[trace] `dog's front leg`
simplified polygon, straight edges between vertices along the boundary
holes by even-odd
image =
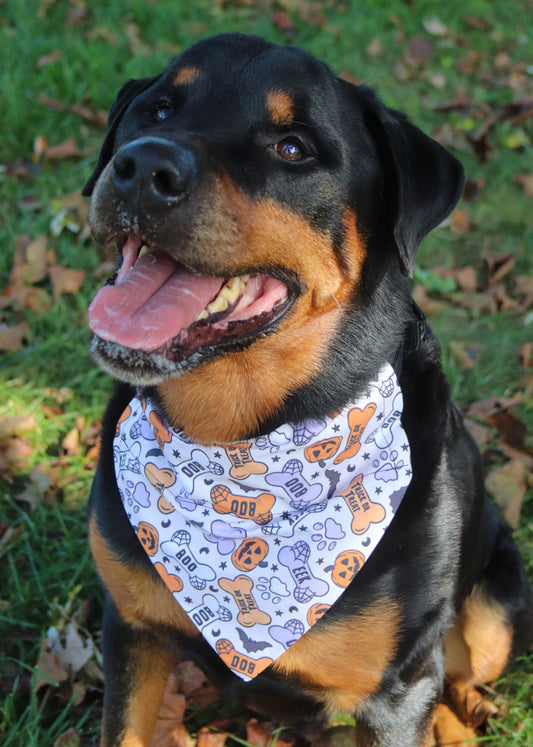
[[[105,684],[104,707],[101,747],[149,747],[167,681],[175,660],[174,654],[166,649],[147,631],[124,623],[120,618],[112,601],[109,597],[106,601],[103,628],[103,645]]]
[[[444,678],[443,648],[440,644],[428,655],[419,654],[418,661],[407,666],[379,693],[371,697],[357,716],[356,725],[356,747],[433,747],[441,742],[435,742],[433,726],[433,717],[435,709],[441,698]]]

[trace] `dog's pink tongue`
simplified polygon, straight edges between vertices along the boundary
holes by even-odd
[[[156,251],[147,253],[135,262],[132,258],[133,247],[124,246],[124,262],[114,285],[104,286],[96,295],[89,307],[89,325],[93,332],[103,339],[134,349],[155,350],[187,328],[195,321],[200,313],[218,292],[223,283],[223,279],[200,275],[185,268],[164,252]]]

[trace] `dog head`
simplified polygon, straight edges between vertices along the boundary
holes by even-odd
[[[90,307],[94,355],[104,368],[121,381],[156,387],[171,421],[199,441],[236,440],[251,434],[320,376],[342,345],[340,339],[362,308],[369,309],[385,278],[411,274],[419,241],[453,209],[464,185],[461,164],[399,113],[385,107],[371,90],[336,78],[326,65],[301,49],[278,46],[253,36],[226,34],[196,43],[157,77],[131,81],[122,88],[110,112],[108,132],[96,168],[83,193],[91,196],[90,225],[98,243],[116,246],[119,267],[113,280],[98,293]],[[325,413],[335,401],[324,398]]]

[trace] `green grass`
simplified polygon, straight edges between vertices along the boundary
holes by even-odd
[[[88,237],[65,230],[56,238],[50,229],[58,198],[80,189],[91,172],[104,132],[68,110],[79,103],[94,111],[108,109],[120,84],[128,78],[153,74],[192,42],[213,33],[236,29],[264,35],[274,41],[302,45],[330,63],[335,71],[374,85],[388,104],[403,109],[422,128],[440,138],[462,159],[470,179],[485,184],[478,199],[460,206],[467,211],[471,226],[460,234],[443,225],[425,241],[419,254],[419,266],[430,273],[436,268],[473,265],[482,281],[487,275],[486,258],[513,254],[517,263],[503,282],[514,298],[516,277],[532,273],[533,241],[532,202],[513,178],[533,171],[533,118],[514,123],[502,116],[506,104],[533,96],[533,61],[532,2],[494,3],[490,0],[342,2],[196,0],[195,4],[178,0],[65,2],[3,0],[0,4],[0,108],[2,112],[0,163],[6,165],[32,158],[35,138],[42,135],[54,146],[73,136],[82,154],[76,159],[34,162],[30,178],[20,179],[0,170],[0,290],[8,285],[17,235],[45,236],[60,265],[87,271],[79,293],[54,298],[48,280],[38,283],[50,296],[49,310],[39,313],[14,305],[0,306],[0,325],[27,321],[30,341],[21,350],[0,355],[0,417],[32,416],[32,428],[17,438],[15,461],[5,465],[0,487],[0,554],[5,567],[0,595],[0,741],[7,745],[50,745],[69,728],[75,728],[85,745],[96,744],[101,705],[101,681],[98,674],[99,629],[102,595],[87,549],[83,511],[94,465],[83,434],[100,417],[111,383],[89,359],[86,306],[101,281],[92,275],[103,259]],[[462,407],[491,395],[518,398],[515,414],[528,427],[528,445],[533,447],[533,379],[519,362],[519,349],[533,338],[533,311],[474,314],[438,291],[430,294],[444,305],[430,320],[441,340],[453,392]],[[35,690],[37,663],[42,639],[50,625],[60,631],[73,618],[85,637],[95,642],[97,654],[78,679],[86,689],[81,700],[69,682]],[[520,659],[495,687],[502,712],[489,728],[491,743],[508,747],[533,744],[533,659]],[[533,578],[533,499],[530,485],[516,537]],[[477,343],[483,348],[475,368],[465,369],[449,354],[450,342]],[[476,158],[469,140],[490,120],[490,156],[484,164]],[[84,418],[80,453],[65,453],[63,438]],[[460,89],[473,101],[468,110],[438,111],[437,106],[454,99]],[[421,36],[431,46],[424,64],[413,61],[413,39]],[[500,449],[500,434],[495,433],[485,457],[488,465],[505,458]],[[292,19],[294,28],[285,33],[272,22],[272,12],[282,10]],[[448,30],[444,36],[431,35],[424,24],[436,17]],[[40,103],[42,95],[59,101],[64,109],[58,112]],[[43,66],[37,61],[55,52],[62,56]],[[55,391],[63,387],[72,393],[66,400]],[[86,10],[73,24],[73,11]],[[83,226],[83,217],[75,212],[74,219]],[[0,439],[0,459],[7,444]]]

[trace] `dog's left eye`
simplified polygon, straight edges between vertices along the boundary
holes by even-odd
[[[293,138],[287,138],[275,144],[274,148],[279,156],[285,160],[290,161],[297,161],[303,159],[306,155],[303,147],[299,141]]]
[[[153,121],[157,122],[161,122],[167,119],[172,109],[170,102],[166,101],[161,101],[156,104],[151,113],[151,117]]]

